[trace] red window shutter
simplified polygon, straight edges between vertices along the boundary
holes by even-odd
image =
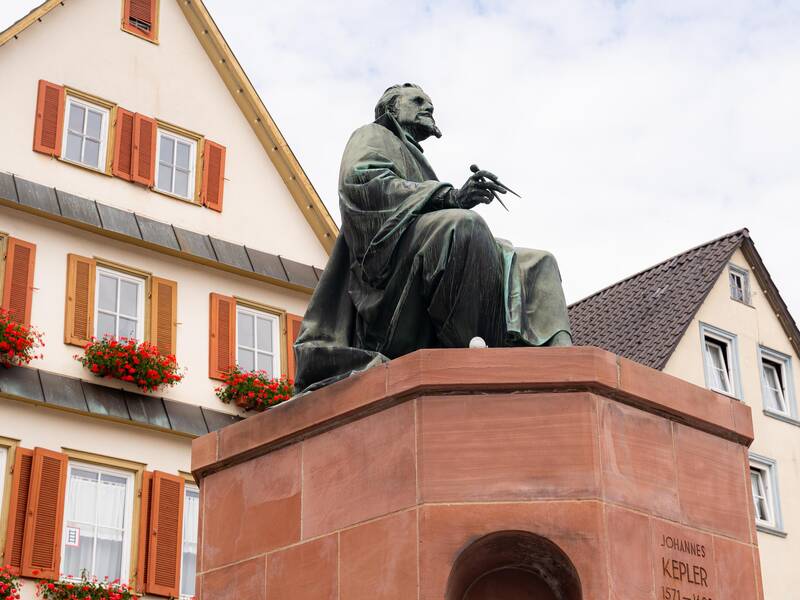
[[[89,342],[94,333],[94,299],[96,264],[94,259],[68,254],[67,288],[65,330],[65,343],[82,346]]]
[[[22,565],[23,550],[26,520],[34,451],[26,448],[17,447],[15,451],[7,536],[4,549],[3,563],[11,566],[16,574],[20,573]]]
[[[213,210],[221,212],[222,208],[224,185],[224,177],[226,153],[225,147],[206,139],[204,143],[203,175],[201,191],[201,200],[203,205]]]
[[[113,175],[131,181],[133,172],[133,147],[134,121],[135,117],[134,113],[118,106],[116,113],[114,149],[112,168]]]
[[[144,594],[146,586],[148,570],[147,569],[149,558],[149,549],[151,513],[151,507],[153,472],[143,472],[141,495],[141,506],[139,520],[138,545],[138,553],[137,568],[135,585],[137,593]]]
[[[209,378],[222,379],[235,365],[235,337],[236,315],[236,302],[234,298],[211,293],[210,298],[209,358]]]
[[[62,135],[64,118],[65,92],[64,87],[45,81],[39,80],[34,133],[33,150],[52,156],[60,156],[61,152]]]
[[[28,577],[34,576],[51,579],[59,577],[63,518],[66,487],[68,459],[66,455],[37,447],[34,452],[23,548],[22,575]],[[38,575],[34,575],[33,571],[38,571]]]
[[[157,10],[158,0],[124,0],[124,6],[122,28],[143,38],[153,41],[157,40],[157,32],[158,28],[157,19]]]
[[[36,245],[13,238],[8,238],[2,298],[2,307],[10,312],[13,320],[29,327],[31,320],[31,312]]]
[[[182,554],[181,544],[184,492],[184,481],[181,477],[157,471],[153,475],[150,524],[149,557],[147,568],[146,593],[170,597],[178,597],[180,585],[180,570]]]
[[[296,315],[287,313],[286,317],[287,321],[287,357],[288,361],[286,373],[289,379],[295,380],[296,367],[294,349],[294,345],[299,335],[303,317]]]
[[[132,181],[148,186],[152,186],[154,182],[157,124],[154,119],[135,113],[134,118],[132,165]]]
[[[152,277],[151,285],[150,319],[151,323],[150,342],[155,344],[162,355],[174,355],[176,351],[177,317],[177,282],[156,277]]]

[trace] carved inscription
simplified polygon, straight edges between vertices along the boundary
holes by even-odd
[[[711,551],[704,542],[694,540],[678,535],[671,535],[667,533],[663,533],[659,536],[657,552],[658,561],[657,570],[657,577],[661,580],[659,600],[715,600],[710,579],[711,561],[707,555]]]

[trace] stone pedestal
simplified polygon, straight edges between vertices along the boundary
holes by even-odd
[[[198,586],[202,600],[477,600],[531,598],[567,600],[758,600],[762,595],[746,450],[753,436],[750,409],[741,403],[594,348],[421,350],[194,441],[193,470],[202,490]]]

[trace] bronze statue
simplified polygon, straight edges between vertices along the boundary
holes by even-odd
[[[438,180],[419,143],[431,136],[442,137],[434,119],[432,102],[419,86],[407,83],[388,88],[375,107],[375,121],[354,131],[345,149],[340,170],[339,187],[342,227],[330,259],[308,307],[295,348],[297,369],[296,390],[316,388],[379,363],[422,348],[467,347],[473,338],[482,338],[489,347],[571,345],[571,335],[559,271],[553,255],[543,251],[515,248],[505,240],[494,239],[484,219],[471,209],[481,203],[488,203],[510,190],[491,173],[472,166],[472,173],[460,190]]]

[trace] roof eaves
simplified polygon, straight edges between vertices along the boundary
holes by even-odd
[[[63,4],[63,0],[47,0],[30,11],[24,16],[0,33],[0,46],[2,46],[11,39],[17,36],[35,22],[40,20],[55,7]]]
[[[301,212],[306,218],[325,250],[330,253],[338,233],[338,228],[258,94],[202,1],[196,0],[190,2],[176,0],[195,34],[258,138],[268,156],[275,166]]]

